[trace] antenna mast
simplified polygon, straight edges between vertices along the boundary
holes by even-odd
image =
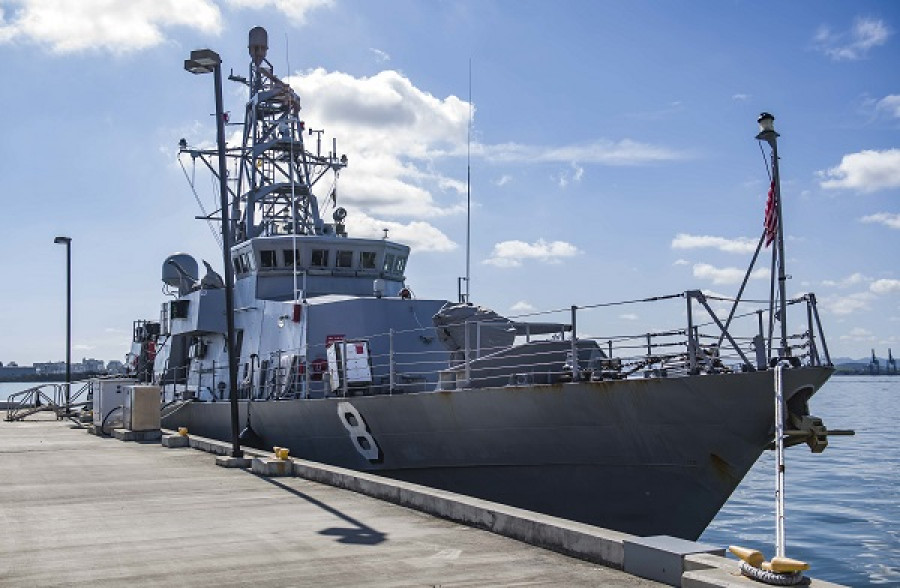
[[[471,249],[471,137],[472,115],[472,75],[471,58],[469,59],[468,82],[468,107],[469,109],[467,123],[467,215],[466,238],[466,290],[465,301],[470,303],[470,263],[471,257],[470,253]]]

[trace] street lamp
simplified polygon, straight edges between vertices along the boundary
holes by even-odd
[[[54,244],[65,244],[67,260],[66,265],[66,282],[67,286],[66,293],[66,375],[65,398],[65,417],[70,416],[70,398],[71,376],[71,237],[59,236],[54,239]]]
[[[229,389],[231,409],[232,458],[240,458],[244,455],[240,447],[238,428],[237,378],[237,360],[235,356],[234,313],[233,286],[234,280],[230,255],[232,244],[232,237],[230,229],[225,142],[224,116],[222,90],[221,57],[215,52],[209,49],[191,51],[190,59],[184,60],[184,70],[194,74],[214,73],[217,132],[218,160],[220,188],[220,199],[222,219],[223,255],[226,313],[226,344],[227,349]]]
[[[766,141],[770,146],[772,150],[771,160],[773,173],[772,180],[774,188],[773,195],[777,222],[776,233],[776,253],[778,261],[778,279],[780,300],[778,314],[781,329],[781,347],[779,357],[790,357],[790,350],[787,339],[786,302],[786,273],[785,269],[782,206],[780,186],[780,179],[779,160],[777,148],[777,139],[780,135],[774,129],[774,116],[767,112],[762,112],[758,118],[758,122],[760,131],[756,137],[757,140]]]

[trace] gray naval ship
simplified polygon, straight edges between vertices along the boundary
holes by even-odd
[[[349,162],[336,148],[323,153],[320,132],[304,126],[298,93],[275,75],[266,55],[267,34],[259,27],[251,31],[249,76],[229,76],[249,89],[241,145],[227,148],[230,221],[223,227],[231,241],[237,383],[229,387],[225,281],[207,264],[202,278],[195,258],[178,252],[162,264],[162,280],[170,297],[162,306],[160,319],[135,321],[130,363],[136,377],[159,384],[164,392],[163,425],[222,440],[231,439],[230,397],[237,395],[243,444],[263,448],[288,447],[291,455],[468,495],[638,535],[665,534],[694,540],[699,536],[774,437],[773,366],[783,361],[788,445],[806,443],[817,453],[827,445],[827,428],[809,413],[808,401],[833,372],[812,293],[788,300],[774,270],[770,301],[734,299],[714,298],[698,290],[626,302],[634,304],[668,304],[676,323],[669,331],[594,337],[578,330],[579,320],[623,302],[567,307],[561,312],[507,318],[467,300],[461,291],[454,300],[418,299],[404,282],[410,248],[387,238],[354,238],[347,233],[345,209],[337,206],[336,179]],[[217,172],[216,150],[195,149],[182,140],[179,157]],[[762,116],[760,137],[773,146],[772,163],[778,164],[771,117]],[[773,258],[783,279],[783,242],[779,224]],[[786,309],[793,306],[799,329],[788,332]],[[316,134],[315,149],[304,142]]]

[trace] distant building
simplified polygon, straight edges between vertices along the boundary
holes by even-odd
[[[83,373],[99,373],[104,371],[105,367],[103,360],[90,359],[84,358],[81,363]]]
[[[36,375],[36,369],[32,366],[19,366],[14,362],[9,362],[8,364],[0,368],[0,379],[7,380],[12,380],[18,378],[27,377]]]
[[[32,365],[38,375],[50,375],[65,374],[66,370],[66,363],[62,361],[57,362],[37,362]]]

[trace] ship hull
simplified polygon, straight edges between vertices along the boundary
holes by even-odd
[[[240,403],[241,428],[249,421],[265,447],[288,446],[293,456],[369,472],[638,535],[665,534],[694,540],[700,535],[771,440],[774,429],[774,403],[772,371],[659,379],[640,379],[373,396]],[[187,426],[192,433],[220,439],[230,439],[229,403],[189,403],[164,421],[167,427]],[[831,368],[808,367],[784,371],[786,398],[790,407],[802,411],[808,398],[830,377]]]

